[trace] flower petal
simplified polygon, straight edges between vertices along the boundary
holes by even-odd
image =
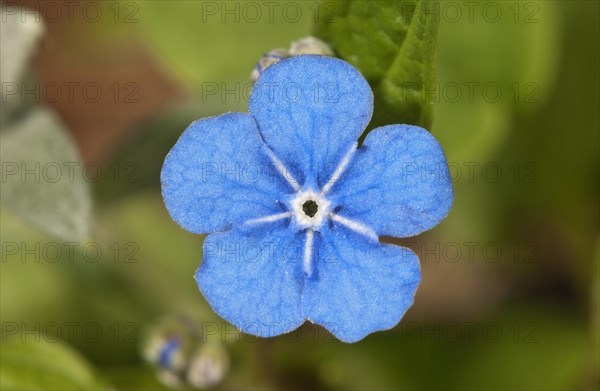
[[[453,198],[453,189],[447,161],[442,148],[433,136],[423,128],[407,125],[392,125],[374,129],[367,137],[363,145],[358,150],[342,178],[334,186],[331,191],[332,203],[341,206],[338,212],[341,216],[357,221],[369,227],[379,234],[400,237],[414,236],[435,226],[447,215],[451,207]]]
[[[320,233],[317,243],[316,272],[305,281],[302,309],[308,320],[323,326],[339,339],[345,342],[355,342],[376,331],[389,329],[396,325],[413,302],[413,298],[420,279],[420,266],[417,256],[411,251],[403,247],[373,242],[340,226],[335,226]]]
[[[250,219],[285,212],[285,206],[279,202],[280,196],[287,191],[292,192],[291,188],[277,171],[266,153],[266,147],[260,138],[255,121],[250,115],[239,113],[229,113],[219,116],[199,120],[193,123],[187,128],[166,158],[161,173],[162,192],[165,204],[172,218],[186,230],[196,233],[204,233],[228,229]]]
[[[320,187],[329,179],[344,155],[361,134],[370,120],[373,110],[373,94],[366,80],[354,67],[344,61],[329,57],[310,55],[302,55],[283,60],[269,67],[257,81],[253,89],[249,104],[249,111],[256,119],[261,133],[265,141],[299,181],[316,185]]]
[[[286,228],[285,222],[277,222],[261,228],[249,230],[237,230],[212,234],[205,238],[203,261],[195,275],[199,288],[215,312],[244,332],[263,337],[271,337],[296,329],[305,321],[300,308],[303,278],[301,263],[303,245],[303,236]]]

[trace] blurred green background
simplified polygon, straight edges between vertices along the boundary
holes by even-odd
[[[433,230],[414,238],[388,240],[413,248],[421,257],[423,277],[414,305],[397,328],[372,335],[353,345],[338,343],[321,328],[306,324],[295,334],[266,340],[237,335],[208,308],[192,277],[201,259],[202,238],[183,231],[170,219],[162,203],[158,181],[163,158],[189,122],[205,116],[246,110],[250,71],[263,53],[314,33],[328,40],[339,55],[358,66],[364,64],[351,51],[378,41],[374,56],[380,55],[405,33],[401,18],[357,17],[351,21],[363,32],[354,36],[339,26],[362,12],[376,17],[379,7],[393,10],[407,1],[320,3],[316,1],[161,1],[152,1],[10,2],[2,2],[2,108],[1,311],[2,333],[0,383],[3,389],[102,389],[135,390],[165,389],[169,379],[144,360],[142,351],[170,329],[163,319],[183,314],[198,323],[218,327],[209,344],[230,357],[218,389],[334,389],[553,390],[598,389],[599,347],[599,79],[599,3],[595,1],[435,2],[429,12],[438,22],[434,88],[425,100],[432,101],[433,122],[430,129],[446,151],[455,185],[455,202],[449,217]],[[36,169],[39,180],[19,181],[23,165]],[[220,355],[201,368],[217,373],[224,360]],[[11,25],[15,15],[30,22]],[[74,166],[72,179],[65,169]]]

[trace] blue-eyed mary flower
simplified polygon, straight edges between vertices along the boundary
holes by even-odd
[[[420,279],[419,259],[410,249],[379,242],[379,236],[407,237],[416,235],[435,226],[447,215],[454,197],[446,159],[438,142],[425,129],[408,125],[389,125],[372,130],[359,148],[357,141],[371,119],[373,108],[373,94],[365,78],[348,63],[334,58],[312,55],[302,55],[283,60],[269,67],[255,83],[249,102],[249,113],[229,113],[196,121],[187,128],[166,158],[161,175],[163,198],[170,215],[183,229],[205,235],[203,259],[195,277],[201,291],[216,313],[243,331],[257,336],[270,337],[294,330],[307,320],[323,326],[343,342],[355,342],[375,331],[389,329],[397,324],[411,304]]]

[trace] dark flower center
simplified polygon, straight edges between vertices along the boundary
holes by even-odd
[[[318,210],[318,205],[315,201],[311,200],[307,200],[309,201],[304,202],[302,206],[302,209],[305,214],[311,218],[315,216]]]

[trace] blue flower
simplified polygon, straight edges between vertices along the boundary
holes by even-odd
[[[384,126],[371,131],[359,149],[357,141],[371,119],[373,108],[373,94],[367,82],[355,68],[340,59],[310,55],[303,55],[284,60],[268,68],[256,82],[249,101],[249,113],[229,113],[196,121],[187,128],[166,158],[161,175],[163,198],[170,215],[183,228],[194,233],[209,233],[204,242],[203,260],[195,276],[199,288],[216,313],[243,331],[254,335],[269,337],[292,331],[308,320],[323,326],[343,342],[355,342],[375,331],[389,329],[397,324],[411,304],[420,279],[419,259],[410,249],[379,242],[379,236],[407,237],[416,235],[435,226],[447,215],[452,203],[453,193],[447,162],[441,147],[430,133],[419,127],[407,125]]]

